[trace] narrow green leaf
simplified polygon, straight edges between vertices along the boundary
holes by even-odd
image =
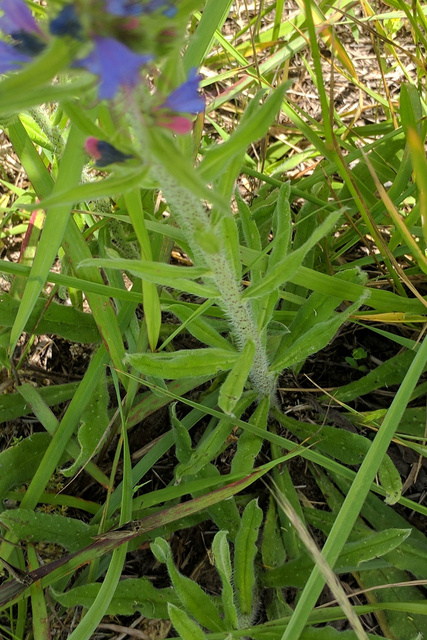
[[[423,115],[423,110],[418,89],[413,85],[405,81],[400,88],[400,113],[402,126],[406,136],[408,135],[408,128],[412,129],[420,133],[421,119]]]
[[[172,353],[140,354],[128,354],[125,361],[130,364],[143,374],[166,379],[196,378],[204,375],[214,376],[221,371],[225,371],[231,369],[239,357],[238,352],[233,353],[227,350],[211,348],[206,349],[182,350]]]
[[[225,252],[226,256],[234,275],[237,280],[241,280],[242,271],[242,267],[239,250],[239,240],[237,226],[234,217],[223,214],[219,222],[216,226],[216,233],[220,239],[223,252]]]
[[[143,291],[143,305],[149,343],[151,350],[155,351],[159,338],[161,323],[161,309],[159,295],[155,284],[144,280],[142,285]],[[141,200],[140,190],[133,190],[125,196],[125,200],[127,208],[133,227],[140,245],[141,257],[146,260],[152,260],[152,252],[150,238],[145,223],[144,213]]]
[[[330,232],[342,214],[341,209],[329,215],[313,232],[310,238],[297,250],[283,257],[280,261],[275,263],[274,267],[268,272],[260,282],[247,288],[241,296],[245,299],[262,296],[281,286],[294,275],[296,271],[300,268],[305,256],[312,247],[325,235]]]
[[[69,206],[61,204],[48,210],[42,235],[37,250],[29,278],[11,331],[10,342],[12,352],[31,314],[46,281],[50,269],[60,247],[69,218]],[[83,158],[82,149],[84,140],[81,132],[72,127],[70,132],[54,190],[59,191],[67,184],[79,181],[83,164]]]
[[[201,342],[208,346],[223,349],[228,349],[234,354],[234,349],[228,340],[221,335],[207,319],[197,316],[198,310],[194,311],[187,306],[178,302],[171,304],[163,304],[163,309],[175,315],[189,332]]]
[[[215,566],[221,578],[222,586],[222,591],[221,596],[224,613],[224,619],[227,629],[237,629],[238,625],[238,618],[237,609],[234,601],[235,599],[232,585],[233,581],[233,573],[230,554],[230,549],[226,531],[219,531],[215,536],[212,545],[212,550]]]
[[[374,566],[372,562],[399,547],[411,533],[411,529],[390,529],[374,533],[355,542],[345,544],[337,560],[334,570],[336,574],[360,571],[371,571]],[[307,556],[286,563],[282,566],[267,572],[262,579],[263,585],[267,587],[283,588],[286,586],[303,587],[313,568],[313,561]],[[381,560],[376,566],[386,567],[387,563]]]
[[[41,203],[26,206],[25,208],[30,210],[42,207],[46,209],[51,207],[55,207],[61,205],[71,205],[82,202],[100,199],[126,193],[141,184],[148,172],[147,168],[138,167],[129,169],[125,172],[121,169],[117,169],[117,173],[103,179],[71,187],[65,184],[62,190],[57,189],[50,195],[43,199]],[[83,153],[81,152],[81,156],[83,160]]]
[[[110,420],[108,412],[108,406],[110,401],[106,379],[106,370],[99,379],[98,383],[90,400],[83,412],[81,418],[82,423],[79,428],[77,437],[80,445],[80,452],[74,463],[70,466],[62,469],[62,474],[66,477],[71,477],[94,456],[99,446],[108,427]]]
[[[169,616],[173,625],[183,640],[206,640],[206,637],[201,628],[181,609],[170,603],[168,606],[168,610]]]
[[[233,415],[233,411],[243,392],[245,384],[251,370],[255,354],[255,345],[253,341],[249,340],[245,345],[235,364],[222,385],[220,390],[218,404],[221,409],[228,415]]]
[[[289,252],[292,229],[292,219],[290,205],[291,189],[289,181],[284,183],[280,189],[273,215],[273,238],[281,238],[274,246],[269,257],[268,264],[268,272],[278,263],[282,262],[284,257]]]
[[[235,543],[234,564],[234,583],[237,602],[239,611],[245,626],[249,625],[256,610],[255,589],[256,580],[255,573],[255,559],[257,552],[256,544],[263,517],[263,513],[258,504],[258,500],[253,499],[246,507],[242,515],[241,525],[236,537]]]
[[[187,463],[190,458],[192,451],[192,444],[191,437],[188,430],[177,417],[176,412],[176,403],[173,403],[170,408],[170,414],[175,443],[175,452],[179,463],[183,464]]]
[[[353,313],[363,304],[363,299],[361,301],[350,306],[343,312],[334,316],[329,320],[316,324],[290,346],[280,347],[279,348],[274,361],[270,367],[272,371],[279,372],[286,368],[303,361],[310,355],[322,349],[328,344],[340,327],[349,317]]]
[[[204,8],[201,19],[194,33],[190,39],[188,46],[184,54],[183,58],[185,69],[188,71],[193,67],[199,68],[209,52],[214,40],[214,34],[217,29],[219,33],[221,28],[227,17],[233,0],[208,0]]]
[[[212,631],[225,631],[224,623],[219,614],[213,602],[197,583],[181,574],[175,566],[169,546],[166,549],[165,541],[161,541],[157,539],[152,547],[158,559],[165,558],[167,567],[173,586],[185,609],[204,627]]]
[[[5,525],[7,529],[14,533],[18,539],[31,543],[35,543],[39,542],[57,544],[72,552],[79,550],[93,542],[93,537],[98,531],[96,526],[90,526],[79,520],[61,515],[57,514],[51,514],[25,509],[18,508],[3,512],[0,516],[0,521]]]
[[[163,263],[142,260],[114,259],[99,259],[89,258],[80,262],[79,268],[89,267],[93,266],[123,270],[126,270],[138,277],[154,283],[166,286],[173,286],[178,289],[204,297],[217,297],[218,293],[215,289],[206,285],[202,285],[192,281],[194,279],[209,275],[206,269],[197,267],[180,267]]]
[[[396,467],[390,457],[386,455],[383,460],[378,472],[381,486],[386,490],[386,497],[385,502],[391,506],[400,500],[402,493],[402,479]]]
[[[23,330],[38,335],[52,333],[74,342],[91,343],[96,343],[100,341],[100,335],[92,315],[81,311],[73,307],[61,305],[53,301],[49,301],[45,298],[38,298]],[[12,327],[21,301],[12,298],[8,293],[0,294],[1,322],[2,327]]]
[[[29,481],[32,477],[34,469],[40,463],[47,448],[52,438],[46,433],[34,433],[34,434],[18,442],[13,446],[0,452],[0,467],[2,471],[0,475],[0,509],[3,509],[3,501],[8,490]]]
[[[265,135],[278,112],[282,103],[284,94],[288,87],[288,84],[283,84],[274,90],[264,103],[252,112],[251,116],[244,119],[230,137],[224,144],[214,146],[206,154],[203,161],[199,167],[198,173],[204,181],[210,182],[223,173],[233,158],[245,152],[251,143]],[[257,102],[260,98],[260,93],[252,99]]]
[[[27,415],[33,411],[29,403],[17,393],[10,394],[2,394],[0,397],[0,423]],[[74,395],[80,383],[75,382],[62,385],[55,385],[47,387],[42,387],[37,391],[47,406],[53,406],[58,405],[71,399]]]
[[[137,612],[150,619],[168,619],[168,604],[172,603],[178,606],[180,602],[172,588],[155,588],[147,578],[143,578],[121,580],[118,584],[113,597],[106,610],[106,615],[117,615],[130,616]],[[92,583],[76,587],[64,593],[60,593],[51,588],[51,592],[55,600],[68,610],[77,606],[90,607],[98,595],[101,587],[100,583]]]
[[[261,437],[248,430],[244,430],[238,439],[237,450],[233,458],[232,465],[232,471],[235,473],[248,473],[254,466],[255,460],[261,449],[263,442],[263,436],[267,429],[268,417],[271,406],[270,402],[270,398],[266,397],[260,401],[251,418],[251,425],[254,425],[258,431],[261,430],[262,435]]]

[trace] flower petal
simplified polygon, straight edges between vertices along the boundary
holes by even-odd
[[[13,41],[11,43],[14,49],[21,54],[23,54],[31,57],[39,54],[45,49],[46,45],[38,36],[32,32],[22,31],[17,31],[12,34]]]
[[[105,141],[97,139],[93,137],[89,137],[85,143],[85,150],[95,159],[97,167],[104,167],[114,163],[122,162],[133,157],[133,155],[125,154],[117,149],[112,145]]]
[[[156,123],[160,126],[164,128],[168,129],[172,131],[176,134],[181,135],[188,133],[192,130],[192,121],[189,119],[183,116],[162,114],[162,115],[156,117]]]
[[[198,113],[204,110],[205,106],[204,98],[198,93],[199,84],[201,77],[194,68],[190,70],[188,80],[175,90],[169,96],[160,108],[165,108],[178,113]]]
[[[158,10],[162,10],[163,14],[168,17],[173,17],[176,13],[178,11],[171,0],[118,0],[105,0],[106,10],[111,14],[123,17],[130,16],[153,13]]]
[[[74,5],[70,4],[65,6],[53,20],[51,20],[49,27],[50,33],[55,36],[62,36],[69,35],[77,39],[81,39],[81,34],[82,26],[77,15]]]
[[[105,5],[107,12],[111,13],[111,14],[123,17],[135,15],[140,15],[142,12],[142,8],[140,4],[135,0],[105,0]]]
[[[40,29],[31,12],[23,0],[3,0],[0,4],[0,9],[4,11],[4,15],[0,19],[0,28],[4,33],[11,34],[23,31],[31,33],[32,32],[43,35],[43,33]]]
[[[0,74],[19,69],[22,64],[31,61],[31,56],[23,54],[16,50],[13,46],[6,43],[0,40]]]
[[[123,44],[112,38],[97,37],[94,38],[94,48],[86,58],[74,62],[75,66],[83,67],[95,74],[99,76],[100,83],[99,90],[99,99],[110,99],[114,97],[121,87],[135,87],[140,81],[139,68],[151,60],[153,56],[136,54]]]

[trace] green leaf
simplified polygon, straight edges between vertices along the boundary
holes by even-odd
[[[385,502],[390,505],[397,503],[401,497],[402,491],[402,481],[399,472],[389,456],[385,455],[378,472],[380,484],[386,490],[386,497]]]
[[[166,311],[170,312],[177,316],[181,322],[189,332],[201,342],[209,346],[224,349],[229,349],[234,354],[234,349],[230,342],[219,333],[214,327],[209,320],[196,315],[198,310],[194,311],[189,307],[183,304],[177,302],[172,304],[163,304],[162,308]]]
[[[59,191],[59,190],[43,199],[41,203],[24,207],[31,210],[41,207],[46,208],[61,205],[72,205],[76,203],[103,198],[110,197],[130,191],[141,184],[148,171],[147,167],[143,169],[139,167],[122,172],[118,170],[116,174],[100,180],[79,185]]]
[[[106,615],[122,615],[129,616],[137,612],[150,619],[168,619],[168,603],[179,605],[179,600],[172,588],[156,589],[148,579],[143,577],[136,579],[125,579],[119,582],[112,599],[106,611]],[[56,601],[67,609],[77,606],[88,608],[92,605],[102,585],[98,583],[91,583],[86,585],[78,586],[62,594],[51,588],[51,592]]]
[[[0,113],[4,114],[14,110],[13,103],[11,106],[11,97],[15,99],[26,95],[33,90],[45,90],[44,85],[56,75],[62,69],[68,66],[76,51],[77,45],[70,46],[70,41],[60,38],[55,38],[48,47],[29,64],[28,64],[19,72],[3,79],[0,85]]]
[[[244,387],[252,366],[255,354],[255,345],[253,341],[248,340],[232,369],[224,382],[221,386],[218,403],[219,407],[228,415],[233,415],[233,411],[236,405],[243,393]]]
[[[217,297],[219,294],[215,289],[206,285],[201,285],[191,280],[210,275],[206,269],[197,267],[179,267],[162,263],[142,260],[118,259],[94,259],[90,258],[81,261],[78,266],[82,268],[95,266],[103,268],[119,269],[128,271],[139,278],[152,282],[166,286],[172,286],[177,289],[199,296],[206,297]]]
[[[237,128],[226,142],[220,145],[216,145],[206,153],[205,157],[198,170],[198,174],[201,175],[203,180],[210,182],[226,171],[228,166],[236,156],[244,153],[251,143],[265,135],[273,120],[277,114],[283,101],[283,97],[289,85],[283,84],[274,90],[262,106],[257,105],[263,91],[259,92],[253,99],[252,104],[251,114],[242,120]]]
[[[273,238],[281,238],[274,246],[269,257],[268,264],[268,272],[278,263],[282,262],[284,258],[289,252],[292,230],[292,218],[290,206],[290,201],[291,193],[290,182],[288,181],[281,186],[273,215]]]
[[[168,571],[174,588],[185,609],[204,627],[212,631],[225,631],[224,623],[219,614],[213,602],[197,583],[181,574],[175,567],[169,545],[166,541],[157,538],[152,546],[152,549],[158,559],[163,558],[165,559]]]
[[[263,442],[263,438],[245,429],[238,439],[237,450],[233,458],[232,465],[232,473],[249,473],[253,468],[255,460],[261,449]],[[251,417],[250,424],[264,431],[267,431],[268,417],[271,406],[269,397],[262,398]]]
[[[206,640],[206,637],[201,628],[181,609],[169,603],[168,608],[169,616],[173,625],[183,640]]]
[[[298,249],[288,255],[285,254],[281,260],[275,263],[274,267],[265,275],[261,281],[248,287],[242,294],[242,298],[245,299],[264,296],[282,285],[294,275],[301,265],[306,255],[315,244],[321,240],[323,236],[330,232],[342,214],[341,210],[330,214],[319,226],[315,228],[310,238]]]
[[[109,396],[106,378],[106,370],[99,380],[97,386],[94,391],[89,402],[81,416],[82,423],[78,431],[78,439],[81,449],[80,454],[72,465],[62,470],[63,476],[68,477],[73,476],[79,468],[83,467],[94,454],[102,441],[110,420],[108,413]]]
[[[70,207],[61,203],[50,209],[47,213],[43,231],[39,242],[31,271],[11,332],[10,342],[11,348],[15,346],[32,312],[45,283],[50,269],[54,261],[62,241],[69,219]],[[60,191],[65,184],[77,182],[80,178],[83,161],[81,150],[83,143],[83,134],[72,127],[62,159],[57,181],[54,188],[55,192]]]
[[[187,463],[191,456],[192,450],[192,444],[191,437],[188,430],[177,417],[176,412],[176,403],[172,403],[170,410],[170,414],[175,443],[175,453],[179,463],[183,464]]]
[[[320,428],[316,425],[313,425],[284,416],[284,421],[291,432],[302,440],[309,439],[315,439],[314,448],[335,458],[346,465],[358,465],[362,463],[372,444],[369,439],[357,433],[325,425]],[[402,485],[400,475],[390,458],[386,453],[378,471],[381,485],[387,493],[386,504],[394,504],[401,496]]]
[[[253,499],[246,507],[242,515],[241,524],[235,540],[234,567],[234,583],[237,602],[240,614],[243,618],[244,623],[250,623],[253,616],[256,610],[255,589],[256,580],[254,563],[257,552],[256,544],[263,517],[263,513],[258,504],[258,500]]]
[[[205,5],[201,19],[194,33],[190,36],[188,45],[183,55],[183,59],[186,70],[188,71],[193,67],[200,67],[208,54],[214,41],[216,29],[219,32],[229,13],[232,0],[209,0]]]
[[[334,567],[335,574],[359,571],[371,571],[376,559],[381,557],[400,546],[411,533],[411,529],[390,529],[380,532],[376,532],[355,542],[345,544]],[[305,585],[313,567],[313,562],[309,557],[305,556],[286,563],[282,566],[267,572],[262,579],[264,586],[280,588],[287,586],[292,586],[300,588]],[[384,567],[388,566],[384,560],[378,560],[375,565]]]
[[[92,315],[88,313],[84,313],[75,308],[62,305],[42,298],[38,298],[24,328],[27,333],[34,333],[38,335],[52,333],[74,342],[89,343],[96,343],[100,341],[99,331]],[[16,317],[20,305],[20,301],[12,298],[8,293],[0,294],[1,322],[2,327],[11,327]]]
[[[0,396],[0,423],[27,415],[32,412],[31,406],[17,393],[5,394]],[[66,384],[39,388],[38,392],[45,403],[49,406],[54,406],[70,400],[74,395],[80,383],[75,382]],[[37,436],[40,434],[34,434]]]
[[[154,542],[151,543],[150,547],[153,554],[159,562],[163,563],[167,562],[169,557],[171,557],[171,552],[170,547],[166,540],[161,538],[157,537]]]
[[[220,238],[222,250],[227,257],[228,262],[236,279],[240,281],[242,274],[242,267],[239,250],[239,240],[237,227],[235,219],[229,215],[222,215],[219,222],[215,227],[216,234]]]
[[[0,521],[20,540],[28,542],[41,542],[58,544],[73,553],[93,543],[93,536],[99,532],[96,525],[90,526],[81,521],[58,514],[51,514],[25,509],[18,508],[12,510],[4,511],[0,516]]]
[[[233,428],[233,422],[225,418],[218,421],[217,425],[209,433],[205,432],[190,456],[188,462],[177,465],[175,469],[175,476],[178,481],[185,476],[192,476],[199,473],[212,460],[217,456],[221,449],[225,447],[226,440]],[[256,392],[249,392],[238,402],[235,408],[236,415],[241,415],[256,398]]]
[[[420,134],[421,120],[423,116],[423,110],[418,89],[412,84],[407,82],[402,84],[400,91],[400,113],[402,126],[406,136],[408,135],[408,127],[416,131]]]
[[[228,630],[237,629],[238,625],[238,615],[234,600],[234,594],[232,585],[233,581],[233,572],[231,562],[229,545],[226,531],[219,531],[215,536],[212,545],[212,550],[215,566],[220,576],[222,584],[222,591],[221,596],[224,613],[224,619]]]
[[[46,433],[36,433],[24,439],[0,453],[0,509],[3,509],[3,502],[9,489],[28,482],[33,477],[34,469],[38,467],[51,441],[51,436]]]
[[[329,320],[317,323],[290,346],[279,347],[274,361],[271,365],[270,369],[275,372],[279,372],[286,368],[303,361],[309,356],[324,348],[332,339],[342,324],[348,319],[350,315],[356,311],[363,302],[363,299],[347,308],[344,312],[337,314]],[[289,339],[286,338],[286,344]]]
[[[239,353],[220,349],[210,348],[205,349],[197,349],[181,350],[173,353],[139,354],[128,354],[125,361],[130,364],[143,374],[166,379],[172,379],[191,378],[205,376],[214,376],[220,372],[231,369],[239,357]]]
[[[416,352],[411,350],[406,350],[390,358],[358,380],[338,388],[334,393],[335,398],[345,403],[351,402],[355,398],[370,393],[376,389],[393,385],[400,384],[405,377],[408,369],[416,356]]]

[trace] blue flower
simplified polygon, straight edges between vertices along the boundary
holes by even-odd
[[[10,71],[10,63],[14,62],[10,56],[14,51],[30,58],[39,53],[45,48],[45,44],[42,39],[44,36],[33,17],[31,12],[22,0],[3,0],[0,4],[0,9],[4,10],[4,15],[0,19],[0,29],[6,34],[12,36],[12,42],[9,48],[2,47],[2,53],[4,57],[5,65]],[[26,60],[20,56],[16,56],[16,60],[20,64]]]
[[[43,34],[29,9],[23,0],[3,0],[0,4],[0,9],[4,11],[4,15],[0,19],[0,29],[5,33],[9,34],[13,37],[15,33],[19,33],[23,31],[29,33],[34,33],[43,36]]]
[[[162,10],[163,15],[171,18],[175,16],[177,12],[177,8],[176,8],[171,0],[150,0],[144,4],[143,11],[145,13],[152,13],[160,9]]]
[[[107,142],[93,137],[88,137],[85,143],[85,150],[95,159],[97,167],[104,167],[114,163],[120,163],[135,156],[123,153]]]
[[[176,113],[190,113],[195,114],[204,110],[205,106],[204,98],[198,93],[199,85],[201,78],[196,69],[192,68],[189,73],[188,80],[171,93],[168,98],[164,101],[160,107],[162,109],[168,109]]]
[[[62,36],[69,35],[77,39],[81,39],[82,26],[78,18],[74,4],[65,5],[58,15],[50,22],[49,29],[51,34],[55,36]]]
[[[136,15],[140,15],[142,12],[142,8],[137,0],[105,0],[106,10],[111,14],[123,17]]]
[[[100,81],[99,90],[99,99],[110,99],[114,97],[121,87],[125,87],[134,88],[140,81],[140,67],[152,60],[152,56],[148,55],[140,55],[133,52],[128,47],[114,39],[94,36],[94,48],[86,58],[75,61],[74,66],[84,67],[89,71],[97,75]]]
[[[22,64],[26,63],[31,61],[32,57],[17,51],[15,47],[0,40],[0,74],[2,74],[19,69]]]
[[[122,0],[105,0],[105,5],[108,12],[114,15],[124,17],[145,14],[149,14],[161,9],[163,14],[169,17],[173,17],[176,13],[176,8],[171,0]]]

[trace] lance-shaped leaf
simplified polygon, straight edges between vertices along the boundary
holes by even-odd
[[[239,357],[239,353],[221,349],[211,348],[205,349],[194,349],[182,350],[172,353],[164,352],[152,354],[151,353],[139,354],[128,354],[125,361],[130,364],[144,375],[153,376],[166,379],[195,378],[203,376],[216,376],[219,372],[231,369]]]
[[[220,391],[218,403],[220,408],[228,415],[232,415],[233,411],[243,392],[246,381],[251,370],[255,354],[255,345],[253,341],[249,340],[245,345],[235,364],[222,385]]]
[[[267,294],[281,286],[292,277],[301,265],[306,255],[315,244],[321,240],[323,236],[330,232],[342,214],[341,210],[330,214],[313,232],[310,238],[297,250],[283,257],[283,259],[277,262],[274,260],[274,265],[261,281],[247,288],[242,295],[243,298],[257,298]]]
[[[92,544],[82,550],[44,565],[26,574],[24,579],[13,579],[0,586],[0,610],[10,606],[10,602],[16,602],[24,597],[28,588],[37,580],[43,580],[43,587],[48,586],[62,577],[71,573],[76,569],[100,556],[110,553],[118,546],[166,524],[176,521],[199,512],[231,497],[251,484],[276,465],[287,460],[287,455],[259,468],[251,474],[210,493],[152,514],[141,520],[133,521],[99,536]]]
[[[79,268],[95,266],[102,268],[118,269],[128,271],[137,277],[158,284],[166,286],[172,286],[177,289],[191,293],[197,296],[201,296],[206,298],[215,297],[219,295],[215,288],[199,284],[193,280],[204,276],[205,277],[209,275],[206,269],[195,267],[179,267],[162,263],[143,260],[136,260],[115,258],[113,259],[87,259],[80,262]]]

